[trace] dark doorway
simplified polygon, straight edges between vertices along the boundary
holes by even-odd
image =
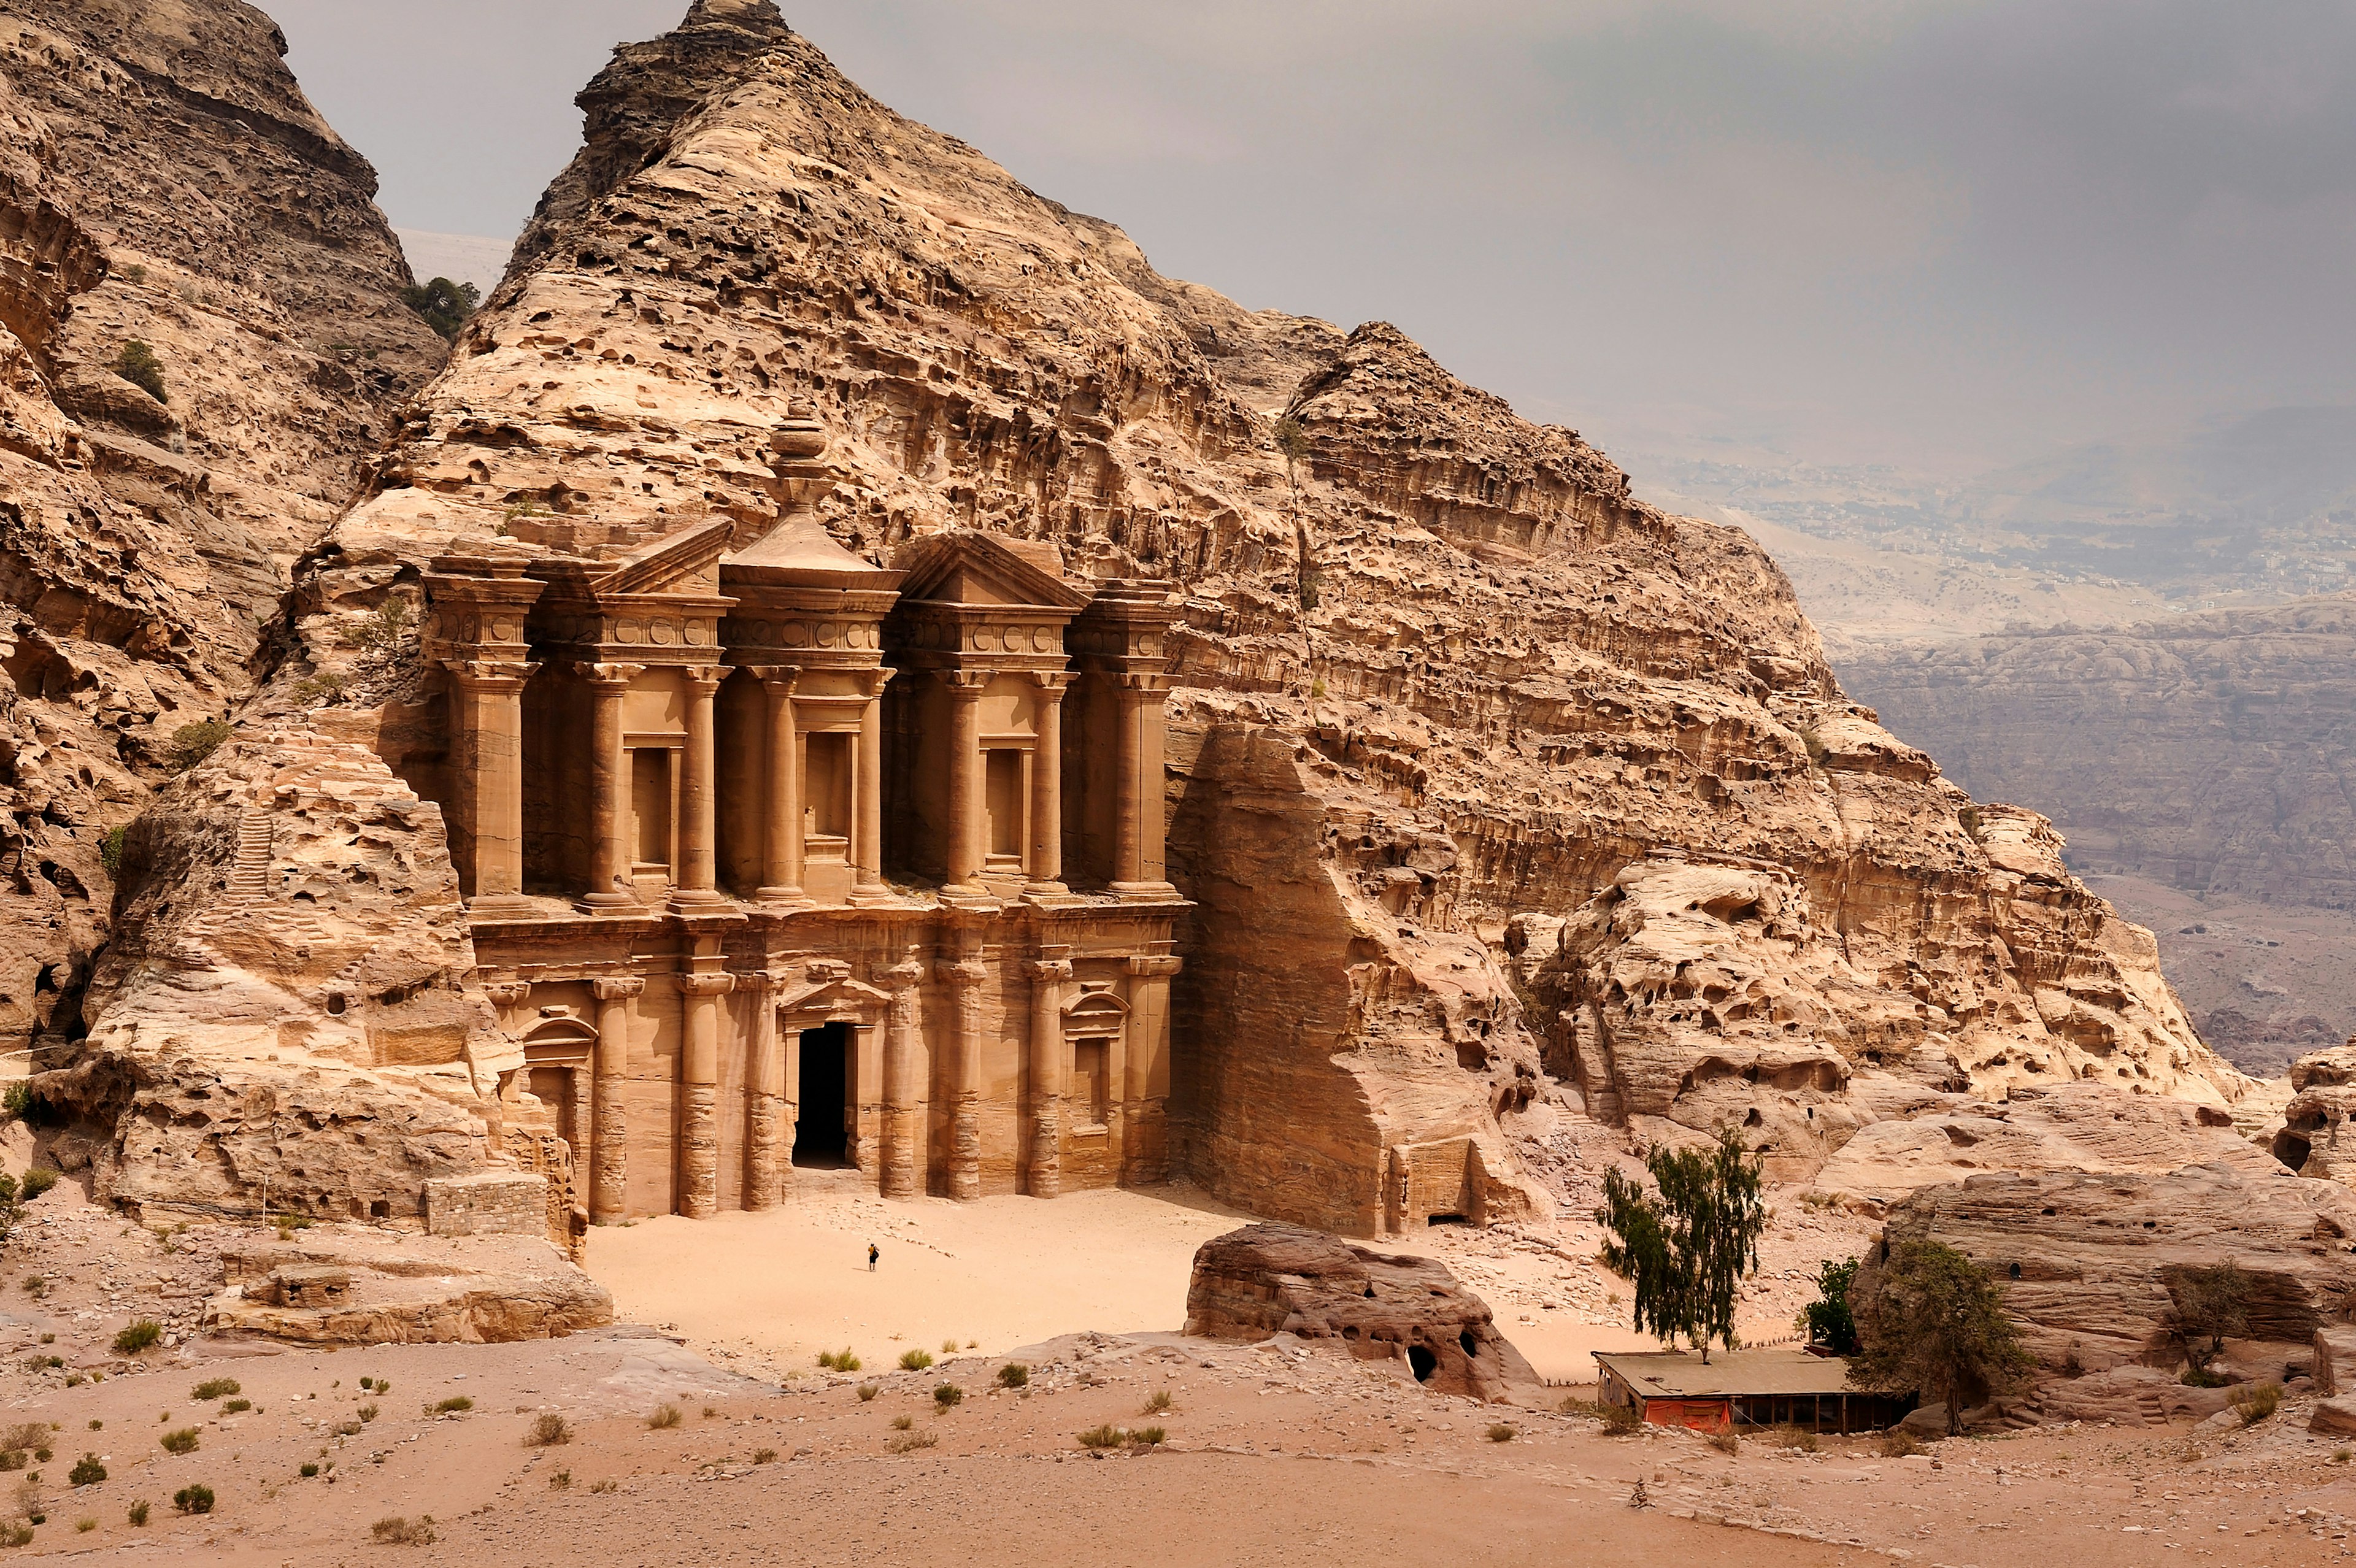
[[[839,1168],[846,1160],[847,1056],[852,1033],[849,1024],[835,1023],[801,1032],[798,1038],[798,1106],[792,1157],[795,1166]]]

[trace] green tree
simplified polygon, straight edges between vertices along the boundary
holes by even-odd
[[[2016,1384],[2033,1364],[2004,1310],[2002,1291],[1987,1270],[1954,1249],[1931,1240],[1916,1239],[1900,1243],[1880,1265],[1864,1275],[1862,1296],[1852,1287],[1848,1303],[1861,1346],[1849,1371],[1851,1383],[1869,1389],[1915,1390],[1924,1401],[1945,1405],[1950,1436],[1962,1432],[1962,1412]]]
[[[403,303],[441,336],[452,342],[480,304],[480,293],[473,283],[455,282],[439,275],[426,283],[411,285],[402,291]]]
[[[1859,1266],[1855,1258],[1837,1262],[1827,1260],[1819,1267],[1819,1299],[1804,1307],[1797,1327],[1804,1328],[1811,1344],[1824,1344],[1841,1356],[1854,1354],[1859,1344],[1847,1295]]]
[[[116,374],[146,392],[159,403],[168,403],[168,397],[163,379],[162,362],[148,343],[133,338],[123,345],[113,367]]]
[[[2182,1350],[2195,1381],[2208,1381],[2211,1362],[2222,1349],[2227,1338],[2243,1336],[2247,1331],[2254,1281],[2233,1260],[2213,1266],[2174,1269],[2166,1276],[2172,1305],[2165,1319],[2165,1330]]]
[[[1744,1147],[1735,1128],[1721,1125],[1714,1147],[1707,1149],[1655,1149],[1645,1161],[1656,1191],[1650,1193],[1615,1169],[1605,1174],[1605,1205],[1595,1217],[1613,1233],[1606,1237],[1601,1253],[1607,1266],[1633,1281],[1634,1327],[1672,1346],[1681,1334],[1707,1359],[1712,1339],[1735,1349],[1733,1320],[1737,1285],[1758,1266],[1757,1243],[1765,1223],[1760,1160]]]

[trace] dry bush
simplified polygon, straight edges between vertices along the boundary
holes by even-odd
[[[1171,1411],[1173,1405],[1173,1396],[1168,1389],[1161,1389],[1153,1392],[1142,1405],[1141,1413],[1150,1415],[1165,1413]]]
[[[1130,1432],[1128,1435],[1131,1443],[1148,1447],[1159,1445],[1167,1439],[1166,1430],[1158,1424]]]
[[[1738,1435],[1731,1428],[1712,1435],[1708,1440],[1712,1447],[1725,1454],[1733,1455],[1738,1453],[1740,1445]]]
[[[862,1403],[872,1402],[880,1392],[880,1385],[873,1382],[865,1382],[857,1386],[856,1392],[858,1399]]]
[[[1882,1457],[1896,1458],[1918,1455],[1924,1451],[1922,1444],[1911,1434],[1894,1426],[1880,1437],[1878,1446],[1879,1452]]]
[[[371,1527],[371,1538],[380,1543],[418,1546],[432,1545],[437,1539],[431,1515],[421,1515],[415,1520],[398,1515],[378,1520]]]
[[[571,1443],[573,1435],[570,1426],[562,1415],[554,1413],[545,1413],[538,1417],[526,1438],[526,1445],[538,1446],[558,1445]]]
[[[1501,1444],[1512,1441],[1517,1435],[1517,1430],[1512,1424],[1497,1423],[1488,1425],[1485,1435],[1489,1441]]]
[[[193,1427],[177,1429],[164,1435],[160,1440],[161,1446],[167,1452],[177,1455],[183,1455],[195,1451],[199,1445],[199,1430]]]
[[[945,1381],[937,1386],[933,1392],[936,1405],[940,1411],[945,1412],[962,1403],[964,1395],[961,1387],[952,1382]]]
[[[896,1435],[889,1440],[887,1446],[892,1453],[898,1454],[934,1447],[937,1442],[937,1435],[931,1430],[905,1432]]]
[[[241,1392],[241,1387],[237,1380],[227,1378],[215,1378],[198,1383],[192,1389],[190,1397],[193,1402],[202,1403],[223,1398]]]
[[[2279,1407],[2283,1391],[2279,1384],[2268,1382],[2254,1385],[2236,1392],[2232,1402],[2244,1427],[2252,1426],[2273,1415]]]
[[[469,1396],[456,1395],[444,1398],[433,1406],[431,1413],[438,1415],[444,1413],[459,1413],[471,1411],[474,1407],[474,1401]]]
[[[934,1359],[930,1353],[920,1348],[913,1348],[901,1354],[898,1364],[902,1370],[919,1371],[929,1369],[934,1363]]]
[[[777,1457],[777,1452],[775,1448],[764,1447],[756,1450],[753,1456],[753,1462],[755,1466],[772,1464]]]
[[[678,1427],[683,1419],[681,1413],[676,1405],[664,1404],[646,1417],[646,1425],[652,1430],[664,1430]]]
[[[904,1431],[910,1429],[914,1424],[914,1415],[903,1413],[894,1417],[890,1424],[894,1430]]]
[[[1077,1434],[1076,1438],[1083,1446],[1092,1449],[1110,1448],[1120,1445],[1127,1440],[1127,1434],[1118,1427],[1106,1424]]]
[[[1001,1387],[1011,1389],[1021,1388],[1027,1385],[1029,1379],[1029,1369],[1026,1363],[1010,1362],[999,1367],[995,1379]]]

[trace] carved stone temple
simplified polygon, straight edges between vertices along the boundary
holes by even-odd
[[[1185,906],[1163,874],[1163,704],[1169,583],[1068,580],[1054,547],[965,530],[916,539],[883,568],[851,552],[807,517],[732,549],[743,525],[722,517],[649,540],[609,538],[594,520],[531,517],[474,552],[436,557],[427,576],[425,647],[445,705],[446,746],[412,749],[399,769],[444,810],[482,980],[526,1058],[501,1098],[565,1137],[592,1220],[765,1208],[791,1197],[798,1170],[829,1168],[892,1195],[976,1196],[1159,1181],[1166,1175],[1173,919]]]

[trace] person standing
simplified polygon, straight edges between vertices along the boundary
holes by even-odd
[[[880,1251],[876,1244],[871,1242],[867,1253],[869,1268],[871,1273],[876,1272]]]

